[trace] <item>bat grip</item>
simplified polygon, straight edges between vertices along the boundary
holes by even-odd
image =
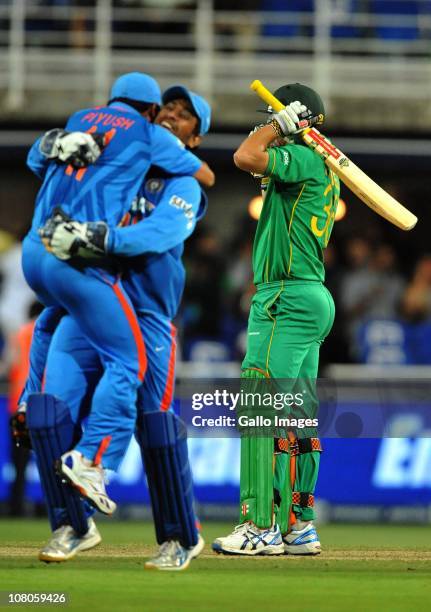
[[[258,96],[265,102],[273,108],[276,112],[280,112],[285,106],[266,88],[260,80],[256,80],[251,83],[250,88],[257,93]]]
[[[250,88],[265,102],[274,109],[275,112],[279,112],[285,108],[285,105],[276,98],[263,84],[260,80],[256,80],[251,83]],[[308,121],[308,127],[303,130],[300,134],[306,134],[312,126],[321,123],[322,118],[320,115],[313,117]]]

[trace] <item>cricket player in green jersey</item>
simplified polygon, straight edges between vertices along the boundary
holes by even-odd
[[[324,284],[325,275],[323,253],[331,235],[339,196],[339,181],[322,159],[303,143],[299,132],[313,124],[324,122],[325,113],[322,100],[314,90],[298,83],[281,87],[274,94],[286,107],[266,125],[255,131],[241,144],[234,156],[235,163],[240,169],[266,177],[267,189],[254,241],[253,256],[254,282],[257,290],[252,302],[248,326],[247,352],[242,365],[242,378],[248,389],[267,388],[269,383],[277,388],[291,391],[295,401],[290,410],[290,417],[305,417],[301,420],[312,427],[287,429],[272,435],[241,435],[240,523],[230,535],[216,539],[212,546],[216,552],[247,555],[266,554],[320,554],[321,548],[314,524],[314,494],[318,473],[321,447],[315,426],[318,406],[315,384],[318,373],[319,349],[332,327],[335,311],[333,299]]]

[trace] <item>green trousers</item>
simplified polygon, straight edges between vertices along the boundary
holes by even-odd
[[[330,331],[334,321],[335,309],[332,297],[324,285],[316,281],[281,281],[259,285],[253,299],[248,326],[247,352],[242,367],[244,378],[255,378],[259,376],[268,379],[283,392],[302,393],[305,400],[300,406],[294,405],[288,417],[295,418],[316,418],[318,403],[315,387],[318,370],[320,346]],[[291,507],[292,486],[298,500],[298,493],[314,494],[319,468],[320,453],[316,451],[299,454],[293,459],[284,453],[275,455],[275,459],[269,456],[269,444],[265,443],[265,451],[257,455],[255,448],[243,437],[241,443],[241,490],[240,521],[251,520],[261,527],[267,527],[272,524],[274,510],[283,532],[287,530],[286,520]],[[268,480],[253,476],[261,470],[263,461],[273,463],[273,490],[261,485]],[[304,506],[294,500],[292,510],[299,520],[312,520],[315,516],[313,506]],[[317,432],[313,427],[298,430],[298,437],[311,438],[317,437]],[[266,509],[256,516],[253,509],[257,507]],[[272,500],[260,500],[272,494]],[[293,473],[289,474],[289,466]]]

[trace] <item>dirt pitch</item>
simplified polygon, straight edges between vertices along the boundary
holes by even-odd
[[[67,563],[44,564],[37,560],[38,549],[50,538],[46,521],[18,521],[0,520],[0,592],[67,592],[69,600],[66,610],[89,612],[110,611],[133,612],[236,612],[265,611],[275,606],[277,610],[290,612],[298,606],[302,612],[409,612],[413,609],[431,609],[431,530],[429,526],[331,525],[318,527],[324,552],[316,557],[275,556],[271,557],[245,557],[216,555],[209,548],[214,537],[227,534],[233,527],[229,524],[204,524],[203,535],[207,543],[204,553],[183,572],[149,572],[144,569],[145,560],[156,551],[153,528],[149,523],[97,520],[103,539],[102,544],[93,550],[81,554]],[[25,609],[37,612],[41,608],[27,605]]]
[[[411,551],[399,549],[375,550],[370,549],[364,550],[329,548],[318,555],[309,559],[312,563],[323,563],[336,560],[377,561],[431,561],[431,551]],[[132,559],[141,560],[150,557],[155,551],[154,546],[142,545],[110,545],[102,544],[96,548],[83,553],[86,559]],[[26,542],[18,546],[15,543],[0,545],[0,558],[14,557],[19,558],[36,558],[40,546]],[[228,563],[233,557],[229,555],[217,555],[207,546],[199,558],[204,559],[224,560]],[[284,562],[295,562],[302,558],[289,555],[277,557]],[[260,557],[251,558],[271,561],[270,557]]]

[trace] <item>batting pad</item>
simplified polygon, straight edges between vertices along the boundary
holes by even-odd
[[[144,461],[151,501],[157,541],[160,545],[168,540],[178,540],[182,546],[189,548],[195,546],[198,540],[198,534],[193,503],[193,487],[192,476],[188,458],[187,439],[186,427],[182,421],[171,411],[161,412],[140,413],[136,435]]]
[[[294,464],[290,461],[290,457],[289,453],[281,453],[276,455],[276,463],[275,467],[276,481],[278,476],[278,483],[280,494],[280,502],[277,511],[277,522],[283,535],[288,532],[290,524],[290,519],[292,499],[292,487],[291,478],[292,480],[291,470],[295,469]]]
[[[258,528],[270,528],[273,523],[274,489],[273,474],[274,437],[265,437],[259,434],[255,435],[247,435],[243,434],[241,438],[240,490],[240,523],[251,520]],[[259,381],[266,378],[264,374],[257,370],[245,370],[242,374],[243,379],[256,379],[256,388],[259,389]],[[250,380],[247,382],[248,391],[253,391],[250,387]]]
[[[39,472],[42,487],[47,505],[49,520],[53,531],[62,525],[67,524],[71,525],[77,534],[82,536],[89,530],[85,505],[75,490],[69,485],[63,484],[55,472],[54,463],[62,454],[74,448],[80,437],[83,430],[72,421],[67,405],[54,396],[47,394],[31,394],[28,399],[27,414],[27,422]]]

